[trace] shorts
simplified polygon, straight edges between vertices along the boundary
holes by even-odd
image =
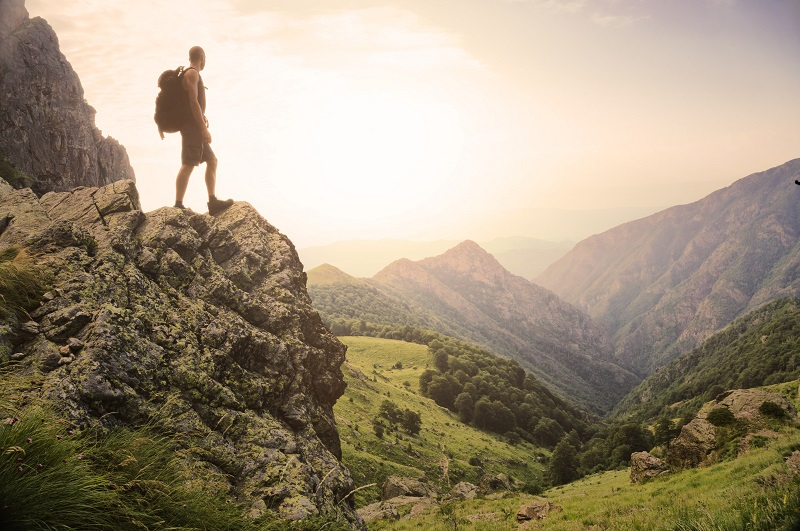
[[[181,129],[182,145],[181,158],[182,164],[187,165],[197,166],[202,163],[206,163],[217,159],[210,145],[202,141],[201,130],[193,123]]]

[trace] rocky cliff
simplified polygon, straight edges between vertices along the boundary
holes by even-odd
[[[104,137],[95,125],[95,111],[85,100],[80,80],[60,50],[57,37],[46,21],[40,18],[29,18],[23,0],[1,0],[0,5],[0,99],[0,161],[3,165],[3,176],[10,180],[21,172],[31,178],[33,182],[11,182],[15,187],[29,186],[40,195],[49,191],[66,191],[78,186],[102,186],[121,179],[135,179],[125,148],[111,137]]]
[[[536,281],[587,312],[599,323],[608,327],[614,340],[617,359],[624,366],[644,376],[681,354],[687,352],[740,316],[770,301],[800,294],[800,189],[794,182],[800,175],[800,158],[775,168],[748,176],[692,204],[677,206],[643,219],[628,223],[582,241],[566,256],[548,268]]]
[[[349,472],[340,461],[341,450],[332,406],[345,390],[341,368],[346,348],[325,328],[306,293],[306,277],[292,243],[246,203],[237,203],[216,218],[167,207],[143,214],[133,181],[121,181],[102,187],[80,187],[68,192],[49,192],[40,198],[29,189],[0,188],[0,251],[11,246],[23,247],[53,276],[40,306],[30,313],[31,321],[4,326],[1,356],[31,381],[29,392],[41,395],[77,426],[135,425],[146,421],[168,434],[178,434],[204,467],[227,478],[232,494],[249,505],[254,516],[270,511],[290,519],[343,512],[357,528],[362,523],[346,500],[353,487]]]

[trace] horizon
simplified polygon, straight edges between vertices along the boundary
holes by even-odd
[[[97,110],[97,127],[127,148],[145,211],[172,204],[180,150],[178,134],[160,141],[152,116],[159,72],[188,62],[188,48],[199,43],[207,52],[208,118],[219,162],[218,196],[248,201],[301,249],[350,240],[481,241],[513,236],[574,241],[673,206],[694,202],[748,175],[774,167],[798,157],[800,108],[795,102],[800,83],[800,4],[790,1],[683,0],[666,4],[639,0],[487,0],[424,2],[420,0],[332,0],[324,2],[278,0],[265,7],[253,0],[210,0],[164,4],[147,0],[133,12],[118,0],[90,0],[74,5],[53,0],[26,0],[29,17],[44,17],[57,33],[62,52],[79,75],[88,102]],[[194,171],[186,198],[187,206],[203,213],[206,201],[201,168]]]

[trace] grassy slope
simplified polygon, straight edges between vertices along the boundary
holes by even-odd
[[[419,394],[419,376],[431,362],[427,347],[399,341],[364,337],[341,337],[342,341],[348,345],[347,364],[343,369],[348,386],[345,394],[334,407],[342,442],[343,460],[350,469],[357,487],[377,483],[356,493],[356,506],[360,507],[379,500],[381,482],[390,474],[412,477],[425,477],[444,491],[460,481],[479,482],[480,468],[468,464],[471,457],[478,457],[483,464],[483,472],[491,474],[506,473],[523,482],[541,482],[543,467],[540,463],[549,452],[526,443],[510,446],[494,435],[479,431],[459,422],[455,416]],[[422,431],[416,436],[410,436],[402,430],[384,433],[383,439],[377,438],[371,427],[382,400],[391,400],[400,408],[420,412],[422,420]],[[360,371],[367,379],[360,379],[352,369]],[[391,369],[399,360],[403,369]],[[449,473],[446,477],[441,470],[446,464]]]
[[[784,458],[794,450],[800,449],[800,429],[787,427],[782,430],[781,437],[734,460],[718,463],[712,466],[680,472],[640,485],[630,485],[629,470],[615,471],[590,476],[568,485],[552,489],[543,493],[551,502],[562,507],[564,511],[553,513],[538,525],[549,530],[579,530],[592,529],[645,530],[676,529],[683,530],[796,529],[800,522],[800,478],[786,482]],[[482,499],[430,509],[426,515],[413,520],[393,522],[380,521],[370,524],[370,531],[381,529],[444,531],[456,528],[487,531],[520,529],[515,518],[517,508],[535,498],[531,496],[514,493],[499,499]],[[788,391],[796,398],[798,381],[773,387]]]

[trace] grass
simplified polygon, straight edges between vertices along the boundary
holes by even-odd
[[[783,459],[786,453],[800,446],[800,433],[792,433],[764,448],[758,449],[739,459],[663,477],[642,485],[631,485],[628,470],[608,472],[588,477],[568,485],[552,489],[544,493],[549,500],[564,510],[550,514],[540,525],[546,530],[583,531],[587,529],[731,531],[736,530],[800,530],[800,478],[788,479]],[[520,530],[514,515],[521,505],[532,502],[533,496],[510,494],[500,499],[481,499],[455,504],[447,509],[433,508],[422,518],[395,522],[380,521],[371,525],[370,530],[412,530],[440,531],[457,529],[484,530]]]
[[[3,371],[0,375],[0,516],[0,530],[89,530],[93,529],[186,531],[193,530],[227,530],[298,531],[324,528],[330,531],[349,529],[343,522],[320,517],[299,522],[289,522],[270,515],[254,520],[246,516],[246,508],[232,499],[226,478],[212,473],[192,459],[191,448],[177,443],[176,439],[157,432],[154,426],[120,427],[109,430],[93,429],[80,430],[37,399],[30,379],[10,371]]]
[[[431,364],[427,346],[392,340],[364,337],[341,337],[348,347],[347,366],[343,367],[348,387],[334,408],[343,448],[343,461],[349,468],[359,490],[355,494],[356,508],[379,501],[381,484],[391,474],[425,479],[445,492],[461,480],[477,484],[484,473],[493,474],[506,473],[524,483],[535,485],[543,483],[543,461],[549,452],[526,443],[511,445],[497,435],[479,431],[460,422],[456,416],[419,393],[419,375]],[[417,436],[411,436],[400,429],[388,430],[381,439],[373,433],[372,424],[382,400],[390,400],[400,408],[420,412],[423,428]],[[481,466],[470,465],[471,458],[480,459]],[[359,378],[353,370],[359,371],[364,377]]]
[[[43,270],[35,265],[32,259],[26,252],[15,247],[11,247],[0,251],[0,317],[5,319],[22,316],[37,302],[47,280],[47,275]]]
[[[800,449],[800,431],[795,423],[778,427],[779,438],[765,438],[763,446],[753,447],[744,455],[706,467],[666,475],[644,484],[631,485],[629,469],[592,475],[575,482],[548,490],[542,495],[563,509],[551,514],[543,521],[520,528],[514,515],[521,505],[532,502],[534,497],[518,493],[509,493],[498,499],[485,498],[435,507],[419,518],[405,521],[376,521],[370,525],[370,530],[414,530],[439,531],[459,529],[482,530],[511,530],[540,527],[548,530],[573,531],[590,529],[704,531],[763,530],[800,530],[800,475],[790,479],[784,460],[795,450]],[[766,387],[791,397],[796,406],[798,385],[798,381]]]

